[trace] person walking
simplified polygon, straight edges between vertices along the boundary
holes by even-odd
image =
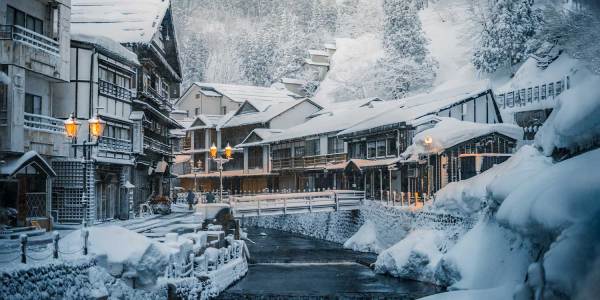
[[[187,198],[186,196],[189,210],[191,210],[193,209],[193,205],[195,201],[195,197],[196,197],[194,193],[189,189],[188,188]]]
[[[215,202],[215,198],[214,194],[210,191],[206,194],[206,202],[209,203],[213,203]]]

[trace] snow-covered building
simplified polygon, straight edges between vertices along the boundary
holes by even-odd
[[[336,103],[311,115],[307,121],[296,126],[286,129],[279,133],[273,133],[268,136],[264,136],[264,132],[255,131],[239,146],[244,148],[246,152],[252,152],[261,147],[268,147],[270,160],[270,164],[263,166],[265,172],[271,172],[279,174],[275,185],[276,189],[299,190],[312,190],[322,188],[350,188],[343,172],[347,159],[347,144],[336,136],[339,132],[350,127],[360,121],[401,105],[401,101],[384,101],[377,98],[370,98]]]
[[[69,81],[70,13],[70,0],[49,1],[45,0],[2,0],[0,4],[0,191],[0,209],[3,215],[8,211],[13,211],[16,218],[9,218],[10,227],[28,225],[33,219],[42,218],[46,225],[51,215],[50,208],[52,189],[52,177],[56,175],[48,162],[57,157],[67,156],[66,138],[63,124],[54,111],[56,101],[52,93],[52,83]]]
[[[506,160],[515,152],[517,143],[523,136],[523,129],[513,124],[500,123],[492,124],[461,121],[453,118],[428,116],[423,119],[411,123],[418,129],[423,125],[427,128],[417,133],[412,139],[412,143],[400,156],[398,176],[406,175],[407,187],[407,194],[432,195],[449,183],[467,179],[472,177]]]
[[[225,188],[233,191],[246,190],[259,190],[272,186],[271,178],[272,174],[264,167],[268,161],[268,152],[260,146],[253,149],[236,147],[246,141],[251,141],[256,138],[264,138],[266,135],[304,123],[308,117],[323,108],[307,98],[299,100],[289,98],[287,99],[259,99],[247,100],[235,111],[231,112],[224,116],[211,116],[199,115],[187,131],[192,146],[188,152],[192,155],[196,172],[180,175],[182,186],[189,188],[195,184],[204,190],[213,190],[218,188],[218,180],[219,174],[216,169],[216,164],[211,161],[208,152],[213,143],[220,149],[224,149],[228,144],[234,147],[233,159],[224,165],[224,182]],[[218,121],[213,121],[209,118],[218,118]]]
[[[382,198],[385,191],[409,192],[407,176],[395,170],[401,155],[412,144],[413,138],[419,127],[432,126],[434,122],[424,117],[447,117],[477,123],[502,123],[502,118],[488,81],[482,81],[451,89],[418,95],[402,99],[403,104],[396,108],[387,110],[382,113],[362,121],[340,132],[338,136],[348,143],[348,155],[349,161],[345,172],[350,176],[352,185],[359,189],[364,189],[371,198]]]
[[[230,112],[237,111],[245,101],[274,102],[282,102],[291,101],[302,97],[284,89],[279,89],[271,87],[265,87],[241,85],[195,82],[189,87],[175,103],[179,110],[186,111],[189,117],[200,115],[224,115]]]
[[[139,67],[137,56],[120,44],[106,37],[74,33],[71,37],[71,68],[70,81],[66,83],[57,83],[53,85],[53,96],[55,100],[54,114],[66,119],[71,114],[80,121],[81,125],[68,158],[54,160],[52,164],[57,174],[53,196],[52,207],[57,222],[80,222],[86,215],[89,220],[97,221],[115,218],[128,218],[130,211],[129,191],[121,187],[132,181],[131,175],[136,154],[141,153],[141,149],[133,147],[134,122],[129,119],[136,94],[135,87],[136,68]],[[97,114],[105,123],[103,134],[90,148],[90,161],[86,162],[82,143],[89,143],[90,132],[87,121]],[[84,180],[74,180],[73,173],[77,170],[84,170],[88,171],[80,177],[87,176],[86,180],[93,183],[84,190]],[[80,202],[83,197],[90,200],[85,213],[83,208],[74,209],[72,204]]]
[[[131,132],[132,151],[137,155],[131,176],[134,184],[134,207],[146,200],[151,193],[157,196],[167,196],[170,190],[170,165],[173,159],[171,144],[170,130],[183,127],[170,116],[174,99],[178,98],[181,80],[181,69],[170,4],[168,0],[135,0],[124,2],[116,0],[99,1],[89,0],[72,0],[71,29],[73,34],[80,38],[87,36],[102,36],[110,38],[125,47],[136,55],[139,63],[134,70],[135,77],[130,83],[130,88],[135,90],[136,97],[131,101],[129,110],[123,101],[112,101],[114,97],[104,103],[99,101],[98,106],[105,105],[104,113],[121,112],[120,123],[132,123]],[[100,71],[102,69],[95,70],[96,66],[91,66],[89,72]],[[116,132],[107,127],[109,136]],[[109,211],[107,218],[116,217]],[[107,74],[103,70],[100,78]],[[119,130],[122,134],[127,131]]]

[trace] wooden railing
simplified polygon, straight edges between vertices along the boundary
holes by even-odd
[[[119,152],[132,153],[132,142],[129,140],[120,139],[109,137],[102,136],[98,141],[98,146],[100,150],[115,152]]]
[[[99,80],[99,92],[102,94],[119,99],[127,101],[131,101],[135,97],[135,93],[134,91],[114,84],[103,80]]]
[[[161,142],[155,139],[151,138],[147,136],[144,136],[144,149],[148,149],[155,152],[160,153],[164,155],[172,155],[172,153],[170,145]]]
[[[0,40],[11,40],[22,43],[50,54],[58,56],[60,53],[59,47],[59,43],[56,41],[43,35],[17,25],[0,25]]]
[[[554,100],[555,96],[559,95],[564,91],[570,89],[571,84],[569,75],[564,78],[555,82],[548,82],[541,84],[511,91],[509,92],[498,94],[496,97],[498,106],[502,109],[517,107],[522,107],[543,101],[549,101]]]
[[[293,169],[300,169],[313,168],[329,164],[346,162],[347,158],[347,153],[340,153],[338,154],[332,154],[313,156],[307,156],[295,158],[275,159],[272,160],[272,170]]]
[[[51,133],[63,134],[65,133],[64,122],[63,120],[58,119],[48,116],[28,113],[24,113],[24,127],[31,130],[40,131]]]

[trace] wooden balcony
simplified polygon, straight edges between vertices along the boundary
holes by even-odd
[[[65,134],[64,122],[65,121],[48,116],[28,113],[24,113],[24,127],[29,130],[46,132],[48,133]]]
[[[275,159],[272,160],[272,170],[291,170],[312,169],[323,168],[329,164],[344,163],[347,159],[347,153],[340,153],[338,154],[332,154],[313,156],[307,156],[295,158]]]
[[[164,155],[168,156],[172,156],[172,150],[170,145],[159,141],[155,139],[148,136],[144,136],[144,150],[147,150],[155,152]]]
[[[99,80],[99,90],[100,94],[126,101],[131,101],[135,96],[135,91],[128,89],[103,80]]]

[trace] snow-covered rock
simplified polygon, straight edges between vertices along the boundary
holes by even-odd
[[[372,252],[379,253],[382,249],[379,241],[377,238],[377,231],[375,225],[371,220],[367,220],[355,234],[344,243],[344,248],[351,249],[354,251],[367,252]]]
[[[397,277],[428,281],[432,281],[434,271],[442,255],[441,250],[443,242],[444,236],[440,231],[428,229],[416,229],[408,234],[404,239],[380,253],[375,264],[375,271],[379,273],[388,273]]]
[[[136,284],[143,286],[152,285],[158,277],[163,275],[169,261],[169,257],[178,253],[177,250],[154,241],[142,235],[119,226],[110,225],[112,226],[99,226],[86,228],[89,232],[88,247],[89,254],[97,257],[98,264],[103,267],[113,276],[120,276],[126,272],[136,272]],[[83,242],[81,230],[77,230],[62,238],[58,246],[66,252],[72,252],[82,248]]]

